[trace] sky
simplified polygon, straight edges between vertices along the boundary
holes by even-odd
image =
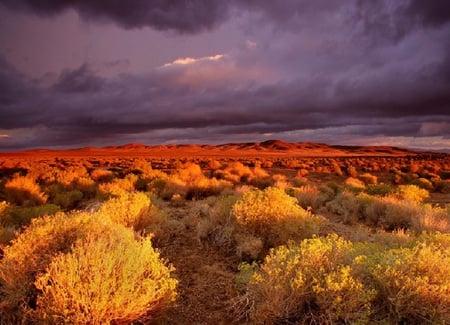
[[[339,1],[319,0],[127,0],[0,0],[0,151],[40,148],[64,148],[117,145],[135,142],[147,144],[190,143],[210,144],[261,141],[276,139],[293,142],[307,141],[334,144],[361,145],[386,145],[433,150],[450,149],[450,0],[343,0]]]

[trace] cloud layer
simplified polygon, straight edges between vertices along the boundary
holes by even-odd
[[[412,146],[415,138],[433,138],[437,147],[450,147],[450,5],[448,1],[345,1],[341,2],[317,1],[157,1],[62,1],[0,0],[5,9],[50,17],[69,9],[77,11],[83,19],[100,23],[111,22],[128,29],[149,27],[158,30],[175,32],[180,35],[206,33],[227,21],[237,25],[248,41],[226,53],[193,58],[181,57],[148,72],[137,74],[122,74],[106,77],[95,64],[89,63],[62,71],[50,85],[40,80],[32,80],[17,70],[0,54],[0,147],[13,149],[41,146],[63,146],[96,145],[139,141],[147,143],[176,142],[218,142],[263,140],[276,137],[291,141],[356,142],[394,138],[411,139],[404,144]]]

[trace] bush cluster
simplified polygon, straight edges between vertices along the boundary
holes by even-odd
[[[144,199],[140,193],[108,202],[96,212],[92,213],[79,212],[71,214],[60,213],[33,219],[28,227],[3,249],[3,256],[0,262],[0,314],[7,323],[19,323],[33,321],[48,323],[104,324],[129,322],[140,319],[153,319],[173,301],[176,295],[175,287],[177,282],[171,275],[173,268],[159,258],[159,253],[153,249],[149,239],[138,235],[131,229],[141,223],[150,201]]]
[[[404,323],[411,324],[422,323],[445,324],[450,321],[450,302],[449,298],[450,278],[450,235],[428,235],[409,246],[390,249],[366,243],[354,244],[334,235],[323,238],[306,239],[297,244],[293,242],[273,249],[261,265],[241,265],[241,278],[248,281],[245,293],[235,301],[234,308],[236,316],[260,324],[293,323],[386,323],[393,324]]]

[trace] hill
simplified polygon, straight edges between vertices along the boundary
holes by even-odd
[[[120,146],[90,147],[66,150],[36,149],[17,152],[6,152],[0,153],[3,156],[106,156],[142,156],[155,157],[159,156],[170,157],[188,157],[199,156],[203,157],[207,156],[216,157],[266,157],[270,156],[291,157],[336,157],[359,156],[401,156],[416,155],[424,152],[417,151],[395,147],[383,146],[354,146],[330,145],[321,143],[303,142],[290,143],[279,140],[270,140],[262,142],[234,143],[229,143],[217,145],[197,144],[178,144],[156,145],[149,146],[144,144],[136,143],[131,143]]]

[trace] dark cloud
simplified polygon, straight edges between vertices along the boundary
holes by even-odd
[[[421,78],[415,83],[397,84],[397,80],[375,87],[376,80],[366,80],[362,83],[352,84],[335,83],[329,78],[274,83],[269,85],[237,88],[233,85],[218,87],[189,87],[177,84],[177,78],[187,68],[155,72],[140,76],[125,75],[112,79],[101,79],[86,64],[77,69],[63,72],[55,85],[51,87],[30,87],[29,92],[18,94],[9,110],[0,118],[0,129],[37,128],[42,136],[34,139],[41,145],[70,145],[95,143],[101,141],[114,141],[118,138],[138,137],[150,133],[160,134],[161,139],[172,139],[174,133],[164,135],[164,130],[195,130],[201,139],[202,130],[208,130],[209,139],[219,138],[219,135],[278,134],[286,132],[335,128],[333,132],[349,132],[361,136],[426,136],[434,133],[429,130],[438,125],[441,136],[449,132],[445,125],[432,123],[450,123],[450,96],[444,86],[440,87],[420,87]],[[90,80],[101,80],[101,86],[90,87]],[[40,109],[36,109],[36,97],[38,99]],[[86,80],[86,88],[80,87]],[[333,95],[324,96],[327,92]]]
[[[450,2],[446,0],[422,1],[424,0],[411,0],[408,7],[407,6],[406,14],[412,16],[417,19],[425,25],[440,26],[450,21]]]
[[[0,0],[10,8],[51,16],[69,8],[77,10],[84,18],[94,20],[109,20],[127,28],[148,26],[156,29],[195,33],[215,26],[241,10],[246,36],[254,41],[249,46],[224,55],[194,59],[181,59],[146,73],[117,75],[106,77],[103,73],[121,62],[104,63],[101,70],[90,64],[84,64],[77,68],[64,70],[50,86],[29,80],[0,57],[0,146],[13,148],[52,145],[71,146],[140,141],[150,143],[173,141],[186,142],[197,139],[203,142],[249,141],[279,136],[292,141],[302,140],[332,142],[359,137],[418,137],[439,136],[450,139],[450,30],[447,1],[307,1],[150,1],[62,1]]]
[[[114,0],[98,0],[94,1],[88,0],[0,0],[6,6],[11,9],[39,14],[46,16],[55,15],[69,9],[76,10],[84,19],[95,21],[112,21],[125,28],[135,28],[150,27],[159,30],[172,30],[184,33],[197,32],[209,29],[224,21],[228,16],[228,6],[225,1],[217,0],[130,0],[126,1]]]
[[[57,82],[54,86],[54,88],[60,91],[65,92],[78,92],[82,93],[99,91],[101,89],[103,81],[102,78],[95,76],[92,72],[87,64],[84,64],[77,69],[73,70],[67,70],[63,71]]]

